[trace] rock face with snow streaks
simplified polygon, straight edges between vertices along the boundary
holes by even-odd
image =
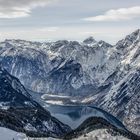
[[[83,95],[87,93],[90,93],[98,88],[98,84],[103,82],[110,74],[112,74],[113,70],[108,70],[109,64],[111,62],[106,63],[108,59],[107,54],[112,47],[111,45],[102,41],[96,42],[95,40],[89,43],[90,42],[85,41],[81,43],[74,41],[59,41],[51,43],[44,43],[30,42],[19,40],[7,40],[4,42],[0,43],[0,57],[2,64],[6,69],[9,72],[13,75],[19,78],[26,88],[28,88],[34,91],[47,93],[48,92],[59,94],[59,93],[64,94],[72,95],[76,96],[80,94]]]

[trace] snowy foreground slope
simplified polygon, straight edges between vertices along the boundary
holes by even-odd
[[[86,135],[84,135],[78,138],[72,140],[95,140],[93,139],[98,140],[128,140],[128,139],[122,136],[112,136],[108,133],[106,129],[101,129],[103,130],[96,130],[93,132],[91,132]],[[0,128],[0,138],[3,140],[14,140],[12,139],[17,140],[57,140],[59,139],[51,138],[30,138],[25,135],[26,134],[18,133],[17,132],[4,128]]]
[[[27,140],[27,136],[25,134],[16,132],[12,130],[6,128],[0,127],[0,139],[3,140],[14,140],[12,139],[17,140]]]
[[[82,42],[62,40],[54,42],[47,42],[43,43],[26,41],[22,40],[6,40],[0,43],[0,60],[4,68],[10,73],[15,76],[19,78],[23,85],[30,90],[47,94],[70,96],[72,100],[67,100],[66,97],[63,103],[62,99],[56,103],[73,104],[93,104],[109,112],[120,119],[125,125],[128,129],[139,135],[140,135],[140,104],[139,100],[140,96],[140,51],[140,29],[137,30],[116,43],[116,45],[111,45],[103,41],[95,41],[92,37],[88,38]],[[48,96],[43,95],[43,100]],[[52,101],[47,100],[48,103],[52,103]]]

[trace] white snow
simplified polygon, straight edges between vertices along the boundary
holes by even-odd
[[[59,105],[63,105],[63,102],[61,101],[50,100],[46,100],[48,101],[44,101],[49,104]]]
[[[26,129],[24,130],[33,131],[37,131],[35,127],[33,127],[29,122],[24,128]]]
[[[58,95],[45,94],[42,96],[43,99],[47,97],[51,97],[64,98],[69,98],[71,96],[62,96],[58,94]],[[61,93],[60,92],[60,94],[61,94]]]
[[[0,140],[28,140],[25,134],[19,133],[6,128],[0,127]]]
[[[89,133],[84,134],[77,138],[71,139],[74,140],[129,140],[129,139],[122,136],[113,136],[109,133],[108,133],[106,129],[100,129],[92,131]],[[19,137],[19,133],[9,130],[7,131],[8,130],[4,131],[7,132],[9,133],[10,131],[10,135],[8,136],[12,136],[12,137],[8,137],[5,135],[7,134],[3,133],[3,131],[1,132],[4,134],[5,134],[2,138],[5,138],[2,140],[11,140],[11,139],[13,136],[14,139],[15,140],[61,140],[59,139],[49,137],[51,138],[28,138],[24,136],[21,136],[21,133]]]
[[[54,127],[54,125],[52,121],[43,121],[43,123],[47,128],[49,131],[53,131]]]
[[[81,137],[73,139],[74,140],[128,140],[128,139],[122,136],[112,136],[112,135],[108,133],[106,129],[98,129],[100,130],[95,130],[87,134],[83,134]]]
[[[9,107],[8,104],[7,106],[8,102],[0,102],[0,109],[7,110],[9,109]]]

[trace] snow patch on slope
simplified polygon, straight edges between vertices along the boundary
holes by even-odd
[[[0,127],[0,139],[3,140],[27,140],[27,138],[25,134],[19,133],[12,130],[6,128]]]

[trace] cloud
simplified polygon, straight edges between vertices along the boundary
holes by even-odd
[[[44,27],[40,29],[37,30],[44,32],[55,32],[59,30],[59,27]]]
[[[84,20],[89,21],[115,21],[126,20],[130,20],[136,18],[140,18],[140,6],[136,6],[138,7],[134,7],[124,8],[116,9],[116,10],[114,9],[107,11],[102,15],[100,15],[92,17],[85,18]]]
[[[25,17],[30,16],[31,12],[31,10],[37,7],[47,6],[45,5],[49,4],[47,3],[53,0],[0,0],[0,18],[14,18]]]

